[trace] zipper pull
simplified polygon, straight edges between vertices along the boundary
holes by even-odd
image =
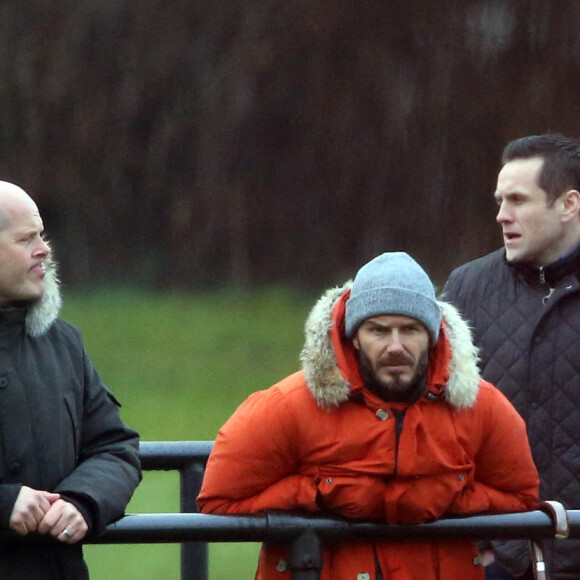
[[[539,269],[539,273],[540,283],[542,284],[546,284],[545,276],[543,266],[540,266]]]
[[[546,305],[553,292],[555,291],[555,288],[551,288],[551,286],[549,289],[549,293],[545,296],[542,299],[543,304]]]
[[[542,301],[545,306],[547,302],[551,296],[555,289],[549,286],[546,280],[543,266],[539,266],[539,275],[540,283],[543,285],[547,285],[549,289],[549,291],[547,295],[542,298]]]

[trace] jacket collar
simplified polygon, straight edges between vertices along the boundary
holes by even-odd
[[[307,319],[305,326],[305,343],[300,356],[307,386],[320,407],[325,408],[338,406],[360,391],[364,384],[359,372],[354,348],[351,341],[344,335],[344,317],[345,303],[349,296],[352,282],[348,282],[344,286],[328,290],[317,302]],[[470,330],[453,305],[439,300],[442,316],[442,323],[439,341],[430,350],[426,394],[432,397],[441,395],[455,408],[472,407],[476,401],[480,377],[478,369],[478,350],[473,344]]]
[[[580,244],[575,249],[551,263],[542,267],[522,262],[507,262],[504,250],[504,260],[507,264],[515,269],[520,271],[528,278],[537,283],[547,284],[551,287],[555,286],[565,277],[571,274],[575,274],[580,280]]]
[[[27,334],[34,337],[40,336],[44,334],[58,317],[62,302],[56,265],[53,259],[49,257],[44,262],[46,270],[44,281],[45,287],[45,291],[42,297],[31,304],[27,312],[25,324]]]

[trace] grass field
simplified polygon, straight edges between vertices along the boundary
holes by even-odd
[[[182,440],[213,440],[220,426],[251,392],[265,388],[299,368],[298,356],[303,340],[303,324],[313,299],[278,289],[249,293],[222,291],[198,295],[180,294],[146,294],[125,290],[112,290],[93,292],[68,292],[65,287],[62,318],[78,326],[83,333],[86,347],[103,380],[121,401],[123,419],[140,432],[143,441]],[[178,580],[180,576],[179,545],[165,544],[123,545],[85,546],[85,553],[93,580]],[[178,512],[179,508],[178,474],[170,472],[145,472],[144,479],[126,511],[133,513]],[[210,544],[210,580],[240,580],[253,578],[259,544]]]

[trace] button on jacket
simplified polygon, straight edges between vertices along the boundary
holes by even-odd
[[[344,304],[349,295],[349,285],[327,292],[315,306],[306,324],[306,343],[301,356],[303,369],[266,390],[252,394],[236,411],[220,431],[210,457],[198,503],[204,513],[242,514],[273,510],[338,514],[344,517],[404,524],[427,522],[443,516],[527,510],[536,506],[538,479],[525,434],[525,424],[505,397],[495,387],[479,378],[469,331],[452,306],[440,302],[443,318],[439,342],[430,351],[427,383],[421,397],[413,404],[383,402],[365,387],[358,370],[354,348],[344,335]],[[403,541],[395,542],[350,541],[325,547],[321,580],[458,580],[483,579],[477,548],[470,540],[441,540],[422,542]],[[257,575],[258,580],[289,579],[288,546],[267,545],[261,550]]]

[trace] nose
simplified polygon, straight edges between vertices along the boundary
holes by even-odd
[[[496,216],[496,220],[499,224],[506,223],[512,221],[512,219],[509,213],[509,211],[506,207],[505,202],[502,201],[500,205]]]
[[[402,344],[401,337],[397,329],[393,329],[389,336],[389,340],[387,346],[387,351],[390,353],[399,352],[405,349]]]
[[[44,239],[40,238],[34,250],[33,255],[36,257],[47,257],[50,252],[50,247]]]

